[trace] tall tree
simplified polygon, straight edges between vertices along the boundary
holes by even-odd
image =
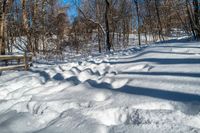
[[[156,0],[154,1],[155,5],[155,7],[157,19],[158,24],[157,22],[158,32],[160,40],[164,40],[163,34],[163,30],[162,23],[161,21],[159,8],[160,0]]]
[[[199,23],[200,19],[200,10],[199,1],[197,0],[193,0],[194,12],[194,22],[196,34],[197,39],[200,39],[200,21]]]
[[[109,16],[110,4],[108,0],[105,0],[106,5],[105,18],[106,32],[106,39],[107,49],[109,52],[111,48],[110,39],[110,31],[109,20]]]
[[[134,0],[134,1],[136,8],[137,20],[137,24],[138,30],[137,28],[138,36],[138,41],[139,45],[141,45],[141,41],[140,28],[140,20],[139,11],[139,7],[138,0]]]
[[[1,16],[0,21],[0,55],[4,55],[5,53],[6,44],[5,37],[5,20],[6,10],[7,0],[3,0],[1,3],[2,11],[1,10],[2,13],[0,15]]]

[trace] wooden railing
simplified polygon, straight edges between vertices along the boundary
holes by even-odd
[[[15,69],[24,68],[26,70],[28,70],[30,66],[30,65],[32,62],[32,56],[25,54],[23,55],[0,55],[0,61],[3,65],[4,63],[4,66],[0,66],[0,71],[11,70]],[[15,61],[14,64],[13,66],[13,61]]]

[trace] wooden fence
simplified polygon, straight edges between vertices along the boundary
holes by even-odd
[[[0,66],[0,72],[3,71],[8,70],[12,70],[16,69],[23,68],[26,70],[28,70],[30,66],[30,63],[32,63],[32,56],[26,54],[26,53],[23,55],[0,55],[0,62],[4,63],[4,66]],[[15,61],[14,64],[13,66],[13,61]]]

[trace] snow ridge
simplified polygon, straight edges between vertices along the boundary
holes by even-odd
[[[200,60],[200,47],[198,43],[177,43],[157,45],[150,46],[136,53],[134,48],[124,51],[113,53],[107,56],[91,57],[85,61],[54,65],[44,65],[36,64],[29,72],[17,71],[3,72],[0,78],[0,133],[25,133],[29,132],[46,133],[63,133],[67,132],[78,133],[82,132],[93,133],[137,132],[158,132],[175,133],[184,132],[193,133],[200,132]]]

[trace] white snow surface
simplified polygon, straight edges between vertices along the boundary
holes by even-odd
[[[124,51],[114,52],[106,56],[90,57],[85,61],[53,65],[34,64],[30,71],[11,71],[3,72],[0,78],[0,133],[161,133],[196,133],[200,132],[200,43],[196,42],[186,42],[182,43],[171,43],[157,44],[140,48],[132,48]]]

